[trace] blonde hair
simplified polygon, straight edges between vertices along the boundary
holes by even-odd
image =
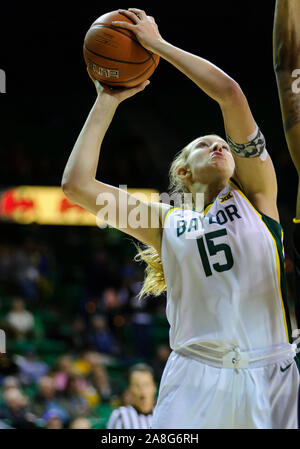
[[[144,249],[140,246],[134,243],[138,252],[134,258],[136,262],[146,262],[145,277],[144,282],[141,290],[138,295],[138,299],[148,295],[159,296],[166,291],[166,284],[164,276],[162,261],[157,251],[152,246],[144,245]],[[182,167],[187,168],[187,160],[193,147],[199,139],[199,137],[191,142],[181,150],[178,152],[170,166],[169,173],[169,195],[177,194],[182,195],[182,201],[184,193],[191,193],[187,186],[178,176],[178,170]],[[210,137],[213,136],[220,138],[220,136],[211,133]]]

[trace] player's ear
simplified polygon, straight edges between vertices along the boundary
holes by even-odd
[[[177,175],[180,179],[183,182],[190,178],[191,176],[191,171],[189,167],[180,167],[177,172]]]

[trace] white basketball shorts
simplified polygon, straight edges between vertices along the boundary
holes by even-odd
[[[177,352],[173,351],[169,357],[161,380],[157,404],[154,410],[152,429],[298,429],[298,405],[299,373],[294,356],[287,353],[251,364],[246,368],[235,369],[216,366],[200,357],[196,356],[192,358]]]

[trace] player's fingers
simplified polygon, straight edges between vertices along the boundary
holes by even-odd
[[[145,90],[143,89],[151,83],[149,82],[151,81],[147,80],[145,81],[137,86],[136,85],[137,91]]]
[[[127,23],[129,22],[117,21],[112,21],[112,25],[125,29],[127,29],[131,31],[134,31],[136,25],[135,24]]]
[[[97,91],[102,91],[104,88],[103,87],[98,80],[94,80],[94,83],[96,87]]]
[[[125,16],[129,18],[136,24],[139,22],[140,18],[137,14],[128,10],[119,9],[118,11],[120,14]]]
[[[133,95],[145,89],[145,87],[149,85],[151,81],[147,80],[134,87],[127,89],[128,94]]]
[[[150,16],[148,16],[148,18],[151,22],[155,23],[155,21],[154,17]]]
[[[132,11],[134,13],[142,20],[142,19],[146,19],[147,17],[146,13],[145,12],[145,11],[135,8],[128,8],[128,11]]]
[[[97,92],[99,92],[105,89],[104,88],[102,85],[99,81],[93,78],[89,71],[88,67],[87,66],[87,71],[88,75],[94,84],[96,88]]]
[[[149,82],[151,81],[147,80],[142,83],[132,88],[126,88],[119,92],[118,96],[119,96],[120,101],[123,101],[133,96],[139,92],[143,91],[145,88],[147,86],[151,83]]]
[[[128,89],[128,94],[133,95],[145,89],[145,87],[149,85],[151,81],[147,80],[134,87]]]

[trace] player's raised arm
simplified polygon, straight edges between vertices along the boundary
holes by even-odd
[[[149,82],[147,81],[132,89],[113,90],[101,86],[96,80],[97,98],[81,131],[74,146],[65,168],[62,180],[62,188],[67,197],[77,204],[96,215],[111,201],[111,213],[107,215],[107,224],[119,229],[143,242],[152,246],[160,253],[160,225],[163,212],[161,203],[153,203],[138,200],[138,204],[130,194],[118,188],[96,180],[96,174],[99,158],[100,148],[104,137],[119,104],[126,99],[143,90]],[[132,226],[129,217],[133,208],[138,206],[141,216],[145,217],[145,227],[136,227],[136,223]],[[158,224],[158,226],[151,226],[151,220]],[[102,193],[103,202],[98,200]]]
[[[265,149],[264,137],[258,128],[250,110],[247,100],[238,83],[224,72],[209,61],[178,48],[165,41],[159,33],[158,28],[153,18],[149,16],[142,10],[132,8],[119,11],[133,20],[134,24],[117,21],[112,24],[133,31],[143,46],[168,61],[192,80],[208,95],[218,103],[222,111],[226,133],[234,156],[236,166],[235,177],[254,206],[278,221],[278,215],[276,202],[277,198],[277,185],[275,171],[271,160]]]
[[[276,0],[273,35],[273,54],[274,68],[277,82],[282,114],[284,130],[290,154],[300,178],[300,95],[299,82],[297,82],[300,72],[300,4],[299,0]],[[300,220],[300,184],[299,182],[296,212],[296,219]]]

